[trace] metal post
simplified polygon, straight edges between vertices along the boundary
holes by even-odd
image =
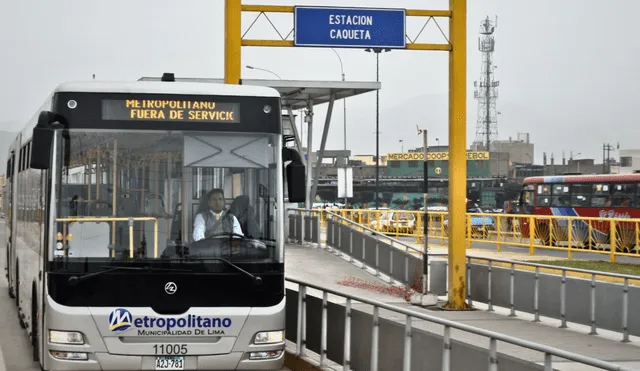
[[[449,34],[452,46],[449,58],[449,141],[450,145],[449,180],[449,205],[450,218],[449,223],[451,234],[448,243],[448,260],[449,268],[448,272],[449,286],[447,308],[456,310],[468,308],[465,302],[466,282],[465,257],[466,253],[465,244],[465,209],[467,164],[466,155],[466,42],[466,30],[467,0],[449,0],[451,13],[450,30]]]
[[[343,98],[343,149],[346,154],[347,148],[347,133],[346,98]],[[346,207],[348,198],[347,195],[347,184],[348,184],[346,175],[348,174],[346,170],[348,166],[348,157],[346,157],[344,165],[345,172],[344,185],[345,193],[344,202]],[[344,67],[343,62],[340,56],[336,50],[332,48],[332,49],[339,59],[341,71],[341,79],[344,83],[345,79]]]
[[[423,202],[424,206],[423,221],[424,236],[423,257],[423,295],[427,293],[428,265],[428,206],[428,140],[427,131],[425,128],[423,131],[423,187],[424,197]]]
[[[323,132],[320,147],[318,153],[313,179],[310,198],[312,203],[316,196],[319,182],[321,165],[325,150],[328,134],[329,129],[331,121],[335,99],[335,95],[331,90],[327,113],[325,119],[325,124],[323,128]],[[312,168],[313,166],[312,161],[307,163],[311,164]]]
[[[343,98],[343,123],[344,121],[343,146],[346,155],[347,147],[347,128],[346,105],[346,98]],[[345,158],[344,166],[345,170],[344,183],[345,194],[344,201],[346,207],[348,199],[348,192],[347,187],[348,183],[347,174],[347,169],[349,165],[349,157]],[[345,76],[343,72],[342,77],[342,81],[345,81]]]
[[[605,144],[603,144],[602,149],[602,160],[603,158],[602,167],[602,173],[604,174],[606,173],[605,160]]]
[[[308,103],[308,115],[307,113],[308,121],[307,144],[307,164],[306,197],[305,208],[308,210],[312,209],[313,200],[311,198],[312,178],[313,174],[312,147],[313,117],[313,107],[314,103],[311,98]]]
[[[375,166],[376,170],[375,185],[375,196],[376,210],[380,209],[379,208],[379,199],[378,195],[379,191],[379,165],[380,161],[379,150],[379,89],[376,90],[376,129],[375,133],[376,137],[376,162]],[[390,52],[392,49],[384,48],[368,48],[364,51],[375,53],[376,57],[376,82],[380,82],[379,75],[379,57],[380,53],[385,52]]]
[[[376,89],[376,164],[375,191],[375,195],[376,211],[379,207],[379,165],[380,161],[379,154],[379,89]],[[376,51],[376,82],[379,82],[379,59],[380,51]]]
[[[242,37],[241,26],[241,15],[242,9],[241,0],[225,0],[225,67],[224,71],[225,75],[224,80],[225,84],[239,84],[241,77],[241,41]]]

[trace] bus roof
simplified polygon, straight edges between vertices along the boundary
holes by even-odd
[[[151,81],[116,82],[94,81],[89,81],[85,82],[68,82],[59,84],[53,93],[62,92],[93,93],[122,93],[155,94],[214,95],[245,96],[280,97],[280,93],[276,89],[268,87],[251,85],[237,85],[193,82],[173,82]]]
[[[556,183],[581,183],[604,182],[640,182],[640,174],[635,173],[633,174],[601,174],[579,175],[568,175],[546,176],[531,177],[525,178],[523,184],[540,184],[545,183],[549,184]]]

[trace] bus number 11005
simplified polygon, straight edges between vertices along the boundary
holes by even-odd
[[[179,345],[181,344],[163,344],[157,345],[157,344],[153,346],[155,354],[168,355],[187,355],[187,347],[185,344]]]

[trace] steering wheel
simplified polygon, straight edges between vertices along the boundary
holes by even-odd
[[[93,200],[95,201],[91,201],[92,205],[106,205],[110,208],[113,209],[113,206],[111,202],[102,200]]]
[[[239,237],[243,239],[247,239],[247,237],[243,235],[235,233],[217,233],[204,238],[203,240],[210,239],[212,239],[222,237]]]
[[[211,249],[218,250],[223,250],[229,248],[223,244],[219,244],[214,243],[213,245],[209,242],[214,241],[223,241],[227,237],[231,237],[231,241],[238,241],[241,239],[246,240],[247,237],[239,234],[233,233],[216,233],[199,240],[192,243],[187,247],[187,251],[191,250],[194,251],[211,251]],[[238,238],[232,238],[234,237],[240,237]]]

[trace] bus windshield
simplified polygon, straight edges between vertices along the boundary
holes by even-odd
[[[56,240],[48,258],[55,261],[115,260],[125,262],[155,261],[182,262],[189,258],[199,261],[222,259],[236,263],[276,263],[282,261],[281,244],[277,223],[282,220],[282,211],[275,206],[281,191],[281,171],[276,164],[281,163],[281,138],[272,134],[225,133],[174,131],[123,131],[70,129],[59,134],[56,158]]]

